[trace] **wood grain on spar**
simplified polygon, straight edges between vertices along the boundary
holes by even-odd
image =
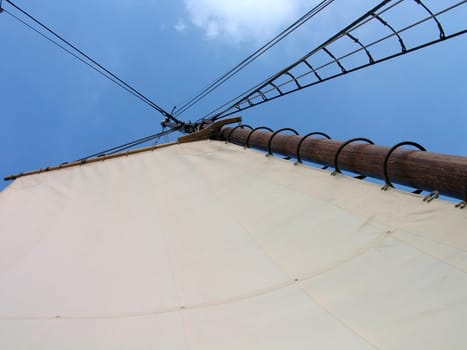
[[[429,191],[438,191],[442,194],[463,200],[467,199],[467,157],[458,156],[427,152],[407,148],[400,148],[393,152],[388,163],[388,175],[392,183],[404,185]],[[339,169],[379,179],[384,179],[384,160],[391,147],[359,143],[351,143],[344,148],[339,155]],[[333,167],[336,152],[345,141],[330,140],[317,137],[310,137],[303,142],[300,149],[301,160],[309,161]],[[271,150],[274,154],[296,157],[297,146],[302,136],[279,134],[272,139]],[[273,133],[258,130],[253,133],[249,140],[250,147],[267,151],[269,139]],[[244,146],[250,130],[238,128],[230,135],[231,142]],[[224,127],[221,132],[224,138],[231,133],[232,127]]]

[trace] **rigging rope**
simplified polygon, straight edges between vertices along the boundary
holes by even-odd
[[[430,10],[421,0],[413,0],[430,15],[401,29],[396,29],[380,16],[401,4],[405,0],[385,0],[322,44],[294,63],[206,115],[197,121],[208,120],[214,121],[228,116],[238,111],[247,109],[297,91],[392,58],[417,50],[435,43],[467,33],[466,29],[447,35],[438,17],[443,14],[467,2],[467,0],[460,1],[435,13]],[[183,130],[187,132],[195,130],[198,124],[185,124],[167,112],[95,61],[83,52],[14,4],[9,0],[5,0],[25,15],[75,51],[75,52],[57,42],[10,12],[2,8],[8,14],[76,58],[163,114],[167,119],[175,122],[175,126],[168,130],[132,141],[79,159],[81,161],[93,157],[97,157],[122,151],[149,141],[156,140],[175,131]],[[179,115],[196,103],[271,47],[288,35],[306,21],[330,4],[333,0],[323,1],[303,16],[265,45],[212,83],[205,89],[191,99],[175,114]],[[439,39],[426,42],[420,45],[408,48],[400,34],[429,20],[433,20],[436,24],[439,31]],[[391,33],[375,40],[368,44],[363,44],[353,32],[371,21],[375,21],[390,29]],[[401,51],[389,54],[381,58],[375,59],[370,49],[376,44],[394,37],[399,41]],[[357,47],[341,56],[334,55],[328,46],[343,38],[351,39]],[[370,62],[352,67],[344,67],[342,60],[362,51]],[[314,68],[309,61],[317,52],[325,52],[331,60],[326,63]],[[338,73],[326,76],[317,71],[334,64],[340,68]],[[293,69],[299,65],[304,65],[308,67],[308,71],[299,75],[294,75]],[[317,80],[303,84],[300,79],[308,75],[313,75]],[[286,82],[276,82],[277,78],[288,77]],[[284,90],[289,83],[295,84],[288,90]]]
[[[117,76],[81,50],[34,17],[15,4],[10,0],[5,0],[5,2],[11,5],[17,10],[49,33],[54,37],[58,39],[67,46],[77,53],[74,53],[43,33],[10,12],[3,8],[5,12],[43,37],[50,41],[63,50],[102,75],[145,103],[163,115],[164,117],[177,123],[183,125],[183,122],[180,121],[150,99],[134,88],[128,83]],[[83,57],[79,57],[80,54]]]
[[[107,149],[100,152],[89,155],[81,158],[75,161],[81,161],[86,160],[90,158],[99,157],[106,155],[114,154],[128,149],[153,140],[158,140],[160,137],[165,136],[177,131],[182,127],[177,126],[176,127],[154,134],[132,141],[124,144]]]
[[[438,17],[466,3],[467,0],[459,1],[434,13],[420,0],[413,0],[428,16],[398,30],[394,29],[386,20],[382,20],[381,15],[386,12],[395,8],[405,0],[385,0],[356,20],[322,44],[314,49],[294,63],[241,94],[213,110],[197,121],[208,120],[214,121],[226,117],[243,110],[251,108],[297,91],[323,82],[417,50],[467,33],[467,28],[447,35]],[[439,35],[438,38],[409,48],[404,42],[400,34],[431,20],[435,23]],[[385,35],[367,44],[363,44],[352,32],[370,22],[375,20],[390,30],[390,34]],[[394,37],[398,40],[400,51],[393,51],[376,60],[369,49],[382,42]],[[342,38],[353,41],[356,48],[338,57],[334,56],[328,47]],[[342,60],[362,51],[369,61],[349,67],[344,67]],[[332,59],[326,63],[314,68],[310,61],[314,55],[321,52],[326,54]],[[338,67],[338,72],[326,76],[318,74],[320,70],[334,64]],[[306,73],[294,74],[293,69],[299,66],[308,68]],[[312,75],[316,76],[312,82],[301,82],[300,79]],[[283,89],[291,84],[293,88]],[[280,79],[286,79],[286,81],[279,82]]]
[[[235,75],[254,61],[300,27],[306,22],[312,18],[333,2],[335,0],[324,0],[306,13],[264,45],[244,59],[234,67],[222,75],[192,97],[181,106],[174,115],[179,116],[189,109],[213,91]]]
[[[62,45],[30,25],[26,22],[9,11],[5,9],[3,9],[4,12],[16,20],[20,22],[39,35],[50,42],[66,52],[74,57],[107,79],[113,82],[131,94],[140,99],[142,98],[133,92],[122,84],[120,83],[97,68]]]

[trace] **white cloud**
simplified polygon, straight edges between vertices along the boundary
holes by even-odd
[[[318,2],[315,0],[184,0],[186,9],[188,13],[190,22],[195,26],[203,30],[206,38],[211,39],[223,39],[237,42],[248,41],[263,41],[270,38],[277,33],[283,28],[294,21],[307,10]]]
[[[187,28],[186,23],[185,25],[184,21],[180,20],[174,25],[174,29],[178,32],[184,32]]]

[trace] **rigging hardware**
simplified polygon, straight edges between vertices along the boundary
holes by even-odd
[[[292,24],[256,51],[247,57],[234,67],[212,82],[206,87],[190,98],[181,106],[174,115],[178,116],[182,114],[223,84],[270,49],[305,23],[323,10],[328,6],[334,2],[334,0],[324,0],[317,5],[302,16]]]
[[[340,145],[340,146],[336,152],[334,158],[334,166],[335,170],[330,174],[335,177],[338,173],[342,173],[338,165],[338,162],[339,156],[342,151],[345,147],[351,143],[358,141],[361,141],[366,142],[369,144],[374,145],[374,142],[370,140],[367,138],[360,137],[358,138],[354,138],[347,141]],[[367,176],[361,175],[359,175],[354,178],[363,179]]]
[[[271,148],[272,141],[274,137],[278,134],[283,131],[288,131],[292,132],[296,135],[300,135],[299,134],[295,129],[291,128],[281,128],[272,133],[268,141],[266,158],[267,157],[273,155]],[[288,156],[287,156],[282,159],[284,159],[288,160],[292,158]]]
[[[106,155],[114,154],[142,144],[159,138],[162,136],[168,135],[174,132],[179,130],[183,126],[177,126],[170,129],[154,134],[123,144],[86,156],[75,161],[84,161],[90,158],[99,157]]]
[[[445,5],[442,9],[434,13],[422,0],[410,0],[417,4],[424,17],[400,28],[382,16],[395,10],[405,1],[385,0],[326,41],[292,64],[253,87],[205,115],[201,120],[217,120],[228,116],[239,111],[245,110],[289,94],[362,69],[418,50],[467,33],[467,27],[448,34],[439,17],[456,9],[465,4],[467,0],[458,1],[449,6]],[[428,39],[422,43],[410,47],[403,39],[402,35],[419,26],[430,21],[435,24],[437,36],[433,39]],[[370,23],[378,23],[382,26],[389,29],[390,33],[378,37],[367,43],[360,39],[356,32],[358,29],[365,28]],[[345,38],[350,38],[355,46],[342,55],[334,55],[330,50],[330,46],[339,44]],[[391,50],[378,57],[374,52],[376,46],[395,38],[400,48]],[[344,68],[343,60],[355,57],[362,53],[367,57],[368,61],[352,64],[347,61]],[[316,58],[319,53],[323,53],[332,59],[323,64],[315,63]],[[334,63],[339,67],[338,73],[329,69]],[[307,69],[304,73],[298,74],[294,72],[300,68]]]
[[[273,130],[271,128],[263,126],[261,126],[253,129],[249,132],[247,136],[246,141],[245,147],[248,148],[250,147],[249,142],[251,137],[253,133],[259,130],[267,130],[271,132],[273,132]]]
[[[384,178],[385,184],[381,189],[384,191],[394,187],[389,178],[388,171],[388,165],[390,157],[395,150],[404,145],[409,145],[418,148],[419,151],[423,151],[426,152],[426,149],[418,143],[410,141],[403,141],[393,146],[388,152],[385,157],[384,162],[383,174]],[[417,191],[419,191],[418,188]]]
[[[302,137],[299,142],[297,146],[296,153],[296,157],[297,161],[293,164],[295,165],[302,164],[303,162],[300,156],[300,150],[303,143],[307,138],[316,135],[320,135],[326,138],[327,139],[331,139],[331,137],[325,133],[321,132],[310,132]],[[326,169],[327,167],[326,165],[322,167],[322,169]]]
[[[240,128],[244,129],[245,127],[251,130],[254,129],[249,125],[245,124],[242,124],[235,126],[230,132],[227,138],[226,139],[226,143],[230,143],[231,141],[231,137],[233,133],[236,129]]]
[[[458,204],[458,208],[464,207],[467,200],[467,157],[403,149],[399,149],[391,155],[391,180],[396,184],[422,189],[417,194],[423,190],[431,192],[437,191],[441,194],[464,201]],[[366,176],[376,179],[384,180],[384,162],[390,148],[373,144],[367,139],[356,138],[369,143],[371,145],[360,144],[348,152],[341,152],[344,147],[355,140],[344,141],[325,139],[314,139],[312,147],[302,147],[299,153],[301,160],[323,165],[333,165],[338,169],[360,174],[355,178],[362,179]],[[257,131],[257,136],[247,139],[253,130],[237,129],[235,133],[235,144],[251,147],[268,152],[268,141],[274,132],[266,127],[252,129]],[[298,145],[304,137],[285,134],[269,147],[277,155],[298,158],[296,150]],[[232,131],[232,127],[224,127],[222,131],[220,140],[225,140]],[[268,131],[259,131],[260,128]]]

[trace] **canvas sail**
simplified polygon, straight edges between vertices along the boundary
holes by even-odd
[[[426,204],[419,196],[395,190],[380,191],[380,186],[341,175],[333,177],[327,171],[301,166],[248,149],[217,141],[197,141],[20,178],[0,194],[0,348],[5,349],[322,349],[465,349],[467,342],[465,323],[467,316],[467,211],[454,209],[452,204],[439,200]]]

